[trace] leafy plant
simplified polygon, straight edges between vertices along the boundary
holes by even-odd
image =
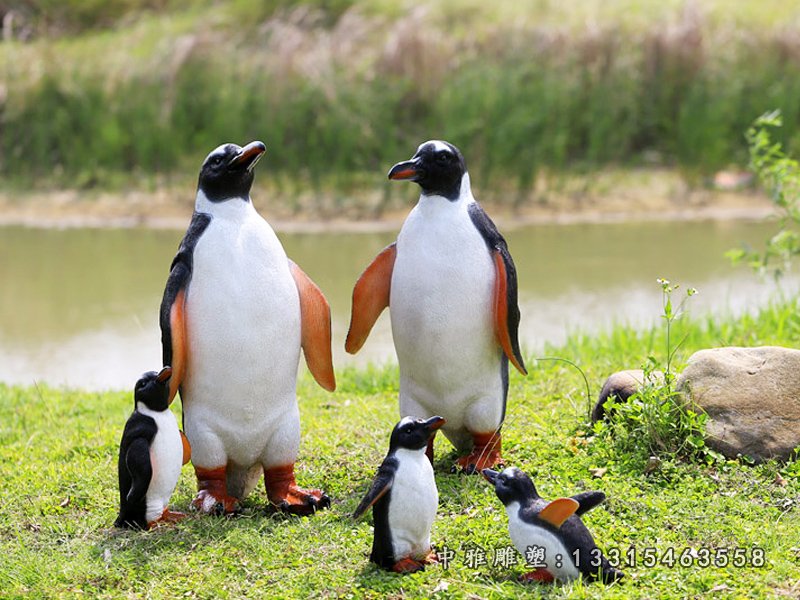
[[[800,253],[800,233],[797,228],[800,223],[800,165],[797,160],[786,154],[781,143],[773,140],[771,130],[782,127],[783,121],[780,110],[776,110],[764,114],[757,118],[746,133],[750,157],[750,169],[755,173],[769,195],[779,214],[778,230],[767,242],[763,253],[749,248],[732,249],[727,254],[734,264],[744,262],[761,274],[770,273],[777,279],[788,269],[793,258]]]
[[[652,456],[658,461],[658,455],[669,455],[677,458],[689,460],[709,457],[713,459],[715,455],[705,446],[704,431],[707,416],[690,408],[675,388],[674,358],[686,337],[675,345],[673,338],[674,322],[684,314],[687,301],[697,293],[696,288],[688,288],[677,306],[672,296],[681,286],[661,277],[657,281],[662,291],[662,312],[661,317],[664,321],[665,350],[664,359],[661,364],[654,355],[648,356],[643,366],[643,382],[638,391],[623,403],[612,396],[603,406],[610,419],[609,423],[597,422],[593,430],[597,434],[609,436],[618,455],[629,454],[644,460]]]

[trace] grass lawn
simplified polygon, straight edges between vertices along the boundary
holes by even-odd
[[[568,364],[529,359],[530,374],[526,379],[512,372],[504,442],[505,461],[529,472],[543,497],[552,498],[600,488],[609,500],[583,517],[606,553],[619,552],[627,579],[615,586],[579,583],[548,587],[524,586],[515,581],[525,565],[494,564],[496,556],[510,545],[503,508],[484,479],[449,473],[455,455],[445,440],[437,440],[436,476],[440,494],[439,514],[433,530],[433,543],[455,552],[448,569],[436,565],[419,574],[400,576],[380,571],[367,561],[371,542],[371,516],[354,523],[350,517],[387,449],[389,433],[396,419],[397,369],[393,367],[340,371],[338,392],[326,394],[304,374],[299,385],[303,438],[297,476],[301,484],[324,488],[333,499],[332,508],[308,519],[265,515],[263,487],[246,500],[244,515],[238,518],[190,517],[178,525],[144,533],[113,530],[118,500],[116,469],[119,436],[132,405],[131,391],[100,393],[0,386],[0,596],[7,597],[271,597],[473,598],[530,597],[575,598],[798,597],[800,587],[800,464],[754,466],[712,458],[689,464],[662,453],[660,469],[645,475],[649,448],[621,454],[617,442],[605,433],[594,434],[586,425],[587,400],[583,381]],[[695,349],[722,344],[798,344],[800,325],[796,303],[767,308],[756,316],[676,323],[675,340],[689,334],[676,359],[681,362]],[[589,338],[574,335],[564,348],[550,348],[546,354],[568,358],[583,366],[595,396],[605,377],[614,370],[640,366],[648,354],[663,355],[663,331],[635,332],[621,326],[606,334]],[[186,466],[172,500],[173,508],[186,510],[194,492],[193,473]],[[726,567],[713,566],[722,549],[728,549],[730,562]],[[744,549],[744,566],[733,564],[737,548]],[[467,564],[467,557],[479,558],[483,549],[487,564]],[[703,566],[704,547],[710,550],[711,565]],[[600,478],[592,476],[593,468],[608,469]],[[630,549],[636,552],[635,565],[627,565]]]

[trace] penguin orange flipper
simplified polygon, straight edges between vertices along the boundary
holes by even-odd
[[[496,274],[494,288],[494,307],[495,329],[499,344],[509,360],[520,373],[527,376],[527,371],[524,365],[520,352],[518,343],[512,342],[508,318],[508,289],[507,280],[508,274],[503,256],[499,250],[495,249],[493,253]]]
[[[560,498],[550,502],[547,506],[540,511],[539,518],[546,521],[555,527],[558,528],[573,514],[577,511],[580,505],[576,500],[569,498]]]
[[[384,309],[389,306],[391,282],[396,255],[396,243],[392,243],[383,250],[364,271],[355,285],[353,293],[351,321],[345,345],[346,351],[351,354],[357,353],[363,345],[376,321]]]
[[[169,383],[169,403],[173,401],[183,380],[185,372],[186,360],[185,323],[185,289],[181,289],[176,296],[175,300],[170,310],[170,319],[172,350],[172,363],[173,373]]]
[[[332,343],[330,307],[324,295],[320,289],[294,262],[290,261],[291,272],[297,286],[300,298],[301,318],[301,344],[308,367],[317,382],[327,391],[334,391],[336,387],[335,377],[333,368],[331,344]]]

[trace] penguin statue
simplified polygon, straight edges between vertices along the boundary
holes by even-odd
[[[388,179],[415,181],[421,188],[420,199],[405,221],[396,242],[384,249],[362,274],[354,288],[351,321],[345,347],[349,353],[356,353],[363,345],[379,314],[389,306],[392,332],[400,369],[400,414],[425,416],[441,415],[448,420],[442,431],[462,455],[456,463],[469,474],[496,465],[501,459],[501,426],[504,420],[508,385],[508,361],[526,375],[518,341],[517,272],[503,236],[473,197],[464,157],[454,145],[441,141],[429,141],[420,145],[412,159],[392,166]],[[433,462],[433,439],[426,452]]]
[[[176,486],[182,465],[189,461],[190,451],[186,439],[180,432],[174,415],[169,408],[169,380],[173,369],[165,366],[160,372],[147,372],[136,382],[134,394],[135,409],[126,423],[120,445],[118,468],[120,499],[120,510],[114,526],[125,528],[149,529],[162,522],[175,522],[184,517],[184,513],[169,511],[168,506],[169,500]]]
[[[296,391],[296,378],[301,347],[311,373],[325,390],[336,389],[331,356],[330,308],[323,294],[305,273],[288,258],[272,228],[254,208],[249,195],[254,178],[254,167],[266,149],[258,140],[243,147],[229,143],[212,150],[200,169],[194,215],[172,263],[161,306],[160,319],[164,359],[174,368],[169,397],[181,392],[185,433],[192,445],[198,493],[192,505],[203,513],[237,513],[242,499],[254,488],[263,472],[270,508],[305,516],[329,505],[330,500],[320,489],[304,490],[297,485],[293,471],[300,443],[300,427]]]
[[[485,478],[494,486],[496,494],[506,508],[510,536],[516,548],[535,569],[520,577],[524,581],[553,582],[569,582],[582,576],[588,580],[599,580],[609,584],[623,577],[623,573],[613,567],[597,546],[591,534],[580,518],[582,514],[599,504],[605,499],[605,495],[598,491],[583,492],[570,498],[561,498],[548,502],[539,496],[531,479],[520,469],[512,467],[499,472],[489,469],[481,471]]]
[[[438,415],[426,420],[406,416],[395,426],[391,435],[389,451],[377,472],[371,487],[354,512],[353,517],[359,518],[369,507],[373,506],[374,534],[370,560],[384,569],[402,573],[409,573],[423,569],[425,565],[436,561],[436,556],[431,547],[430,532],[438,508],[438,493],[431,465],[425,454],[428,441],[446,421]]]

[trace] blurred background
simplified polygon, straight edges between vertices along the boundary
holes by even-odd
[[[386,182],[385,172],[427,139],[444,138],[460,147],[466,157],[476,195],[505,232],[520,273],[523,345],[534,354],[564,343],[570,333],[595,331],[619,323],[642,325],[655,321],[661,309],[658,276],[701,289],[692,311],[715,314],[752,310],[798,286],[791,276],[780,287],[729,264],[724,252],[743,243],[759,246],[772,231],[770,202],[748,172],[747,128],[761,113],[780,108],[784,125],[773,133],[790,154],[800,151],[800,6],[796,1],[606,0],[488,2],[475,0],[232,0],[0,0],[0,367],[0,381],[27,383],[38,381],[99,389],[130,387],[140,373],[161,364],[157,312],[169,265],[192,209],[197,171],[205,155],[220,143],[264,140],[269,151],[258,167],[253,202],[279,232],[288,252],[327,292],[333,311],[337,366],[394,360],[387,315],[355,360],[342,352],[353,282],[375,253],[393,238],[419,191],[412,185]]]

